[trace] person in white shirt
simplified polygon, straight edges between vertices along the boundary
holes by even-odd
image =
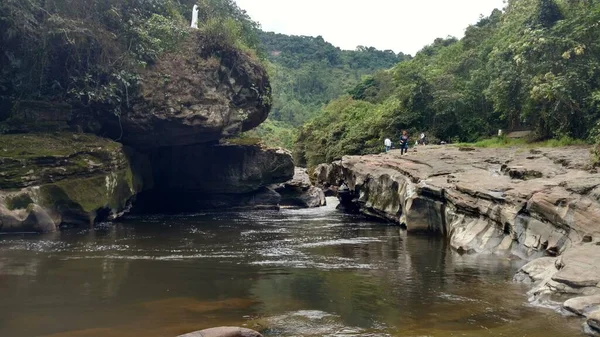
[[[388,138],[386,138],[384,142],[385,150],[386,153],[390,151],[392,144],[391,140]]]

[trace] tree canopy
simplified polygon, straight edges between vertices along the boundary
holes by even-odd
[[[498,129],[533,129],[535,139],[568,137],[587,139],[596,134],[594,128],[599,118],[600,72],[600,0],[509,0],[504,11],[495,10],[476,24],[468,27],[463,38],[459,40],[452,37],[438,39],[418,52],[413,59],[398,64],[391,70],[377,72],[364,80],[342,97],[326,106],[319,115],[302,127],[296,145],[296,156],[299,163],[311,165],[333,160],[345,154],[362,154],[379,151],[385,137],[397,139],[404,129],[414,134],[425,132],[434,140],[455,141],[473,141],[495,134]]]

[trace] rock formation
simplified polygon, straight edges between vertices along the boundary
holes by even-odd
[[[267,118],[271,105],[271,88],[266,70],[250,55],[232,47],[212,46],[196,30],[176,51],[165,54],[139,74],[141,84],[124,99],[128,107],[118,116],[111,112],[72,108],[68,105],[45,102],[15,103],[8,116],[3,117],[14,136],[2,135],[0,143],[0,231],[52,231],[63,225],[87,225],[118,217],[135,201],[141,211],[170,211],[224,208],[231,209],[278,208],[281,196],[266,186],[293,179],[294,166],[291,155],[283,151],[252,145],[247,146],[219,144],[224,139],[256,127]],[[127,147],[110,140],[82,133],[82,131],[116,139]]]
[[[271,149],[256,145],[247,146],[226,144],[219,145],[197,145],[184,147],[162,148],[151,155],[155,188],[151,191],[140,196],[138,202],[139,212],[177,212],[207,209],[249,209],[278,208],[282,197],[267,186],[271,184],[285,182],[293,177],[294,166],[290,153],[280,149]]]
[[[193,34],[192,38],[181,46],[176,52],[163,55],[154,65],[140,74],[141,81],[137,95],[130,98],[131,109],[123,114],[120,119],[114,118],[106,118],[102,120],[102,131],[115,139],[120,138],[123,143],[137,149],[182,146],[211,142],[255,128],[266,119],[271,107],[271,87],[266,70],[254,59],[246,53],[233,49],[225,51],[210,50],[201,34]]]
[[[515,278],[533,283],[532,300],[539,300],[547,295],[557,293],[583,296],[600,295],[600,188],[600,175],[590,165],[590,149],[586,147],[571,147],[567,149],[484,149],[432,146],[401,156],[396,150],[387,155],[349,156],[329,165],[320,165],[314,172],[316,180],[321,184],[335,184],[343,178],[356,196],[353,201],[363,213],[405,225],[409,232],[420,231],[434,232],[447,237],[452,247],[459,252],[510,255],[533,261]],[[583,299],[591,328],[596,322],[592,313],[599,315],[593,308],[600,307],[597,296]]]
[[[91,135],[81,135],[63,133],[42,135],[0,135],[0,231],[27,231],[46,232],[55,231],[59,225],[86,225],[114,218],[126,209],[130,198],[143,188],[142,182],[135,179],[124,150],[120,144]]]
[[[281,184],[270,186],[273,190],[281,195],[282,199],[280,203],[282,206],[286,206],[306,208],[313,208],[327,205],[325,195],[322,189],[313,185],[305,168],[295,168],[294,176],[291,180]]]

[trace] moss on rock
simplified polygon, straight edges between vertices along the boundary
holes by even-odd
[[[4,218],[9,225],[0,230],[35,230],[40,227],[45,231],[52,227],[48,219],[51,218],[55,226],[68,225],[88,225],[94,222],[113,218],[125,210],[130,199],[144,187],[144,179],[134,175],[129,160],[133,152],[126,154],[120,144],[93,135],[61,133],[52,134],[0,135],[0,219]],[[35,223],[37,218],[44,219],[43,227]]]
[[[54,134],[36,134],[0,135],[0,189],[9,190],[14,190],[26,187],[58,182],[65,179],[92,177],[110,172],[122,170],[128,167],[128,162],[120,144],[106,139],[86,134],[56,133]]]

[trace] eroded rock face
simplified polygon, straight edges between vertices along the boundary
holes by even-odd
[[[400,157],[398,150],[388,154],[357,157],[349,156],[330,165],[321,165],[315,169],[315,179],[321,184],[335,184],[343,178],[355,193],[362,212],[405,225],[409,231],[429,231],[447,235],[454,249],[465,252],[510,255],[531,259],[545,255],[558,255],[568,248],[585,240],[600,241],[600,227],[596,224],[600,216],[600,206],[597,191],[600,184],[600,175],[589,171],[589,147],[580,147],[558,150],[475,149],[463,152],[459,148],[430,146]]]
[[[291,155],[285,150],[267,148],[257,145],[201,145],[158,149],[150,157],[151,165],[153,169],[154,188],[142,194],[137,198],[135,212],[141,213],[172,212],[191,212],[201,210],[233,209],[238,210],[265,209],[279,209],[282,197],[268,186],[287,181],[294,176],[294,166]]]
[[[302,168],[295,168],[294,176],[291,180],[281,184],[271,186],[271,188],[281,195],[282,199],[280,203],[283,206],[288,206],[306,208],[313,208],[327,205],[325,195],[322,189],[314,186],[313,185],[310,180],[306,169]]]
[[[46,134],[6,135],[0,136],[0,210],[0,231],[25,231],[48,232],[55,231],[60,225],[82,225],[89,226],[95,222],[115,218],[128,207],[128,201],[138,191],[142,189],[142,183],[135,178],[128,159],[121,145],[108,140],[89,135],[63,133],[59,134]]]
[[[207,51],[203,46],[207,45],[201,35],[195,34],[176,52],[163,55],[156,63],[141,74],[140,96],[131,98],[131,111],[122,114],[120,126],[116,118],[104,121],[104,130],[109,132],[115,139],[122,135],[122,142],[138,149],[191,145],[213,141],[255,128],[267,118],[271,105],[271,88],[266,70],[250,56],[238,50],[216,51]]]
[[[291,156],[287,151],[256,146],[231,145],[224,144],[220,145],[208,146],[201,145],[160,149],[151,155],[156,189],[161,190],[200,191],[205,194],[242,194],[252,192],[270,184],[281,183],[292,179],[294,172],[294,164]]]
[[[587,317],[589,331],[599,330],[600,325],[600,175],[590,165],[590,149],[586,147],[572,147],[560,149],[482,149],[430,146],[404,156],[393,150],[387,155],[350,156],[330,165],[321,165],[316,168],[314,177],[321,184],[335,184],[343,178],[357,196],[356,203],[362,212],[405,225],[409,231],[422,231],[435,232],[448,237],[452,247],[458,251],[468,253],[487,253],[515,256],[532,261],[525,265],[515,277],[516,281],[531,284],[530,301],[542,303],[556,303],[556,298],[575,297],[563,303],[564,310]]]
[[[592,242],[569,248],[563,255],[553,258],[543,258],[532,261],[523,267],[515,277],[516,281],[524,281],[532,284],[532,288],[528,293],[533,301],[543,301],[558,294],[564,297],[573,297],[563,302],[562,307],[573,314],[586,317],[589,328],[599,331],[598,327],[600,308],[600,245]]]

